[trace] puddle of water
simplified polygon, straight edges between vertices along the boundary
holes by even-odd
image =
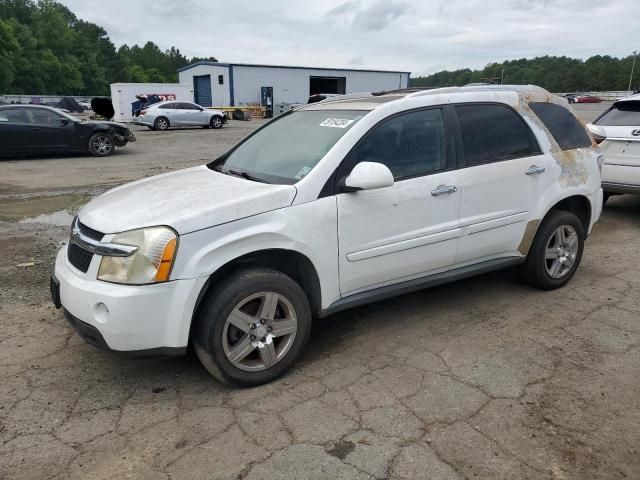
[[[68,226],[81,207],[91,199],[90,195],[65,194],[47,197],[42,197],[14,200],[6,200],[0,201],[0,221],[4,221],[16,223],[40,223],[59,226]]]
[[[18,223],[24,224],[27,223],[38,223],[56,226],[70,226],[76,213],[73,213],[68,210],[59,211],[47,214],[42,214],[35,217],[21,219]]]

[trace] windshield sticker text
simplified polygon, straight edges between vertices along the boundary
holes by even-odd
[[[332,118],[328,118],[318,125],[324,127],[341,128],[345,128],[355,121],[351,119]]]
[[[311,167],[305,166],[300,169],[300,170],[296,175],[294,178],[298,180],[303,178],[305,176],[311,171]]]

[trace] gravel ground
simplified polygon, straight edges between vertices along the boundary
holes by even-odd
[[[612,197],[586,246],[583,262],[571,284],[557,292],[539,292],[519,284],[510,269],[343,312],[315,323],[309,347],[293,372],[275,383],[254,389],[232,389],[213,381],[192,355],[175,359],[130,360],[103,353],[82,342],[48,301],[48,275],[55,252],[67,237],[71,216],[90,197],[125,181],[203,163],[219,154],[262,122],[231,122],[221,131],[194,129],[158,133],[136,128],[138,141],[105,160],[85,157],[1,161],[0,202],[0,313],[0,479],[138,479],[296,478],[359,479],[601,479],[640,478],[640,300],[637,294],[640,283],[640,197]],[[607,104],[577,106],[585,121],[591,121]]]

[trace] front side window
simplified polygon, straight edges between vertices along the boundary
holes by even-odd
[[[62,116],[54,112],[47,110],[36,108],[30,108],[26,110],[29,123],[39,124],[44,125],[60,125],[62,118]]]
[[[591,140],[584,128],[570,111],[560,105],[552,103],[538,102],[533,102],[528,105],[545,125],[562,150],[568,150],[587,147],[591,147]]]
[[[210,168],[226,173],[250,176],[258,180],[270,183],[293,184],[305,177],[327,153],[368,111],[330,110],[306,111],[292,111],[281,116],[254,133],[227,155],[209,164]]]
[[[618,102],[597,119],[593,124],[605,126],[625,126],[636,127],[640,126],[640,101]]]
[[[395,116],[374,127],[354,149],[350,155],[348,163],[351,168],[356,164],[364,161],[381,163],[387,166],[393,174],[395,180],[399,180],[444,170],[447,166],[445,147],[445,138],[444,117],[441,109],[436,108],[405,113]]]
[[[539,153],[540,149],[532,133],[521,117],[514,111],[506,106],[495,104],[471,104],[455,106],[460,128],[465,166],[472,166],[528,156]]]

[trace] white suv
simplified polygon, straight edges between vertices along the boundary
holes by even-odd
[[[59,252],[51,282],[53,300],[77,331],[90,342],[106,349],[142,355],[184,353],[191,343],[205,367],[219,380],[238,385],[258,385],[282,375],[302,352],[309,336],[312,318],[422,288],[517,264],[525,281],[544,290],[561,287],[574,275],[581,258],[585,239],[601,213],[602,197],[599,153],[585,129],[559,99],[536,87],[483,86],[424,91],[315,103],[277,117],[210,164],[145,179],[113,189],[87,203],[74,222],[70,242]]]
[[[588,127],[600,147],[605,159],[602,176],[605,203],[610,195],[623,194],[640,194],[640,94],[636,94],[617,101],[591,124]]]

